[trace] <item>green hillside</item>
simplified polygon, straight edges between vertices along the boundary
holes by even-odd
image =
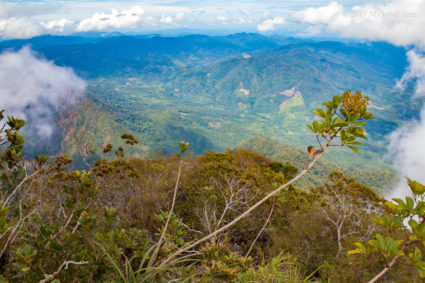
[[[388,166],[383,160],[386,150],[386,137],[405,120],[418,116],[424,99],[417,98],[410,104],[414,90],[410,84],[405,92],[394,89],[395,83],[402,75],[407,65],[405,50],[386,43],[341,42],[264,36],[250,33],[241,33],[225,36],[194,35],[171,37],[149,36],[121,36],[101,38],[57,37],[42,37],[29,40],[2,41],[0,45],[0,50],[17,49],[29,43],[40,54],[58,65],[70,67],[87,81],[87,101],[95,105],[102,118],[91,130],[101,135],[92,141],[94,148],[101,148],[112,137],[116,137],[125,132],[134,134],[141,142],[129,153],[143,155],[160,151],[168,155],[178,150],[175,140],[190,141],[194,155],[200,155],[209,150],[224,151],[255,135],[263,136],[304,151],[307,146],[315,143],[314,137],[305,125],[315,119],[311,111],[330,98],[348,89],[357,90],[370,97],[370,109],[377,119],[369,121],[365,128],[368,139],[359,155],[354,155],[348,150],[339,150],[338,154],[325,156],[327,160],[348,166],[368,170],[387,170]],[[70,143],[56,136],[52,141],[55,145],[45,144],[44,148],[68,150]],[[82,118],[90,116],[79,110]],[[82,121],[79,125],[83,128],[86,122]],[[73,146],[70,152],[75,153]]]
[[[340,154],[340,148],[327,152],[311,171],[306,174],[303,179],[298,181],[295,185],[307,190],[312,187],[320,185],[326,182],[328,176],[331,172],[340,171],[346,175],[354,178],[359,182],[364,184],[374,189],[379,192],[386,188],[390,188],[398,178],[394,171],[389,168],[382,165],[382,167],[365,169],[350,167],[342,163],[332,162],[328,160],[331,155],[336,154]],[[274,160],[284,163],[288,162],[296,166],[300,172],[305,168],[308,157],[307,149],[304,151],[294,147],[278,143],[267,137],[255,136],[238,144],[237,148],[247,149],[269,157]]]
[[[371,98],[372,111],[378,118],[365,127],[369,137],[362,152],[354,157],[347,150],[336,156],[328,156],[330,160],[365,168],[380,166],[385,149],[385,136],[397,127],[401,121],[417,114],[420,103],[412,106],[394,90],[394,83],[404,70],[400,63],[395,64],[387,56],[391,54],[404,60],[404,54],[397,48],[388,46],[373,48],[369,46],[353,45],[334,42],[306,42],[271,49],[237,53],[205,64],[193,64],[180,59],[182,55],[166,55],[175,62],[164,69],[159,69],[155,72],[148,71],[143,67],[137,71],[130,68],[128,75],[110,75],[89,79],[90,96],[95,99],[100,108],[115,115],[116,121],[142,138],[149,151],[155,152],[160,149],[167,154],[176,151],[174,140],[186,140],[193,143],[195,155],[211,149],[222,151],[252,136],[261,135],[303,149],[314,141],[314,137],[305,125],[314,118],[311,111],[320,105],[317,101],[323,101],[348,89],[359,90]],[[143,60],[151,60],[150,66],[160,67],[152,56]]]

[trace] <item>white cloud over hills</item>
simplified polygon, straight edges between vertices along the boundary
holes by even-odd
[[[60,67],[49,61],[38,57],[28,48],[24,48],[17,52],[4,52],[0,54],[0,109],[7,109],[7,115],[14,115],[20,118],[26,119],[28,126],[25,127],[25,131],[29,131],[36,136],[35,140],[50,137],[54,129],[53,124],[53,118],[59,106],[65,101],[71,104],[75,103],[78,98],[82,96],[85,89],[85,82],[74,73],[71,68]]]
[[[263,23],[258,24],[257,28],[259,32],[262,32],[273,31],[277,25],[283,25],[285,22],[283,18],[281,17],[274,17],[276,18],[267,19],[262,22]]]
[[[105,13],[95,13],[92,17],[85,19],[80,22],[76,28],[76,31],[81,31],[104,30],[115,29],[130,28],[135,27],[141,22],[142,18],[145,14],[145,11],[139,6],[134,6],[129,9],[125,9],[120,12],[116,9],[112,9],[109,14]]]
[[[343,37],[386,41],[398,45],[417,45],[425,48],[425,1],[417,0],[395,0],[384,2],[381,4],[369,4],[362,6],[355,6],[347,10],[341,5],[336,2],[332,2],[325,6],[314,8],[309,8],[293,13],[292,18],[298,22],[322,27],[322,29],[316,29],[317,32],[327,31]]]

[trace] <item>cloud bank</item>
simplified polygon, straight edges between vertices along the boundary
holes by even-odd
[[[275,26],[278,25],[283,25],[285,22],[283,18],[281,17],[274,17],[276,18],[267,19],[262,22],[263,23],[258,24],[257,28],[259,32],[264,32],[271,31],[275,30]]]
[[[392,0],[394,1],[381,2],[384,4],[369,4],[362,6],[355,6],[347,10],[341,5],[336,2],[332,2],[328,5],[315,8],[309,8],[296,12],[292,14],[292,19],[298,22],[316,26],[322,29],[315,29],[317,33],[325,31],[338,34],[344,37],[375,40],[383,40],[394,44],[403,46],[412,45],[420,46],[425,48],[425,1],[417,0]]]
[[[201,3],[194,1],[182,2],[166,1],[161,3],[148,1],[138,4],[129,1],[115,2],[98,1],[92,2],[88,1],[42,2],[5,2],[3,6],[0,1],[0,37],[4,39],[23,39],[45,34],[70,34],[76,32],[101,31],[143,32],[172,28],[207,29],[235,29],[239,31],[269,31],[274,30],[283,23],[284,16],[281,8],[275,7],[271,8],[276,18],[264,18],[264,13],[270,9],[266,3],[248,3],[240,4],[230,1],[208,1]]]
[[[393,132],[389,137],[389,155],[394,165],[404,178],[406,176],[425,184],[425,176],[424,172],[425,168],[425,106],[421,111],[419,120],[408,121],[404,125]],[[416,84],[415,97],[425,97],[425,56],[411,49],[407,54],[408,56],[409,66],[401,79],[397,83],[397,87],[403,90],[408,83],[414,81]],[[409,190],[403,177],[390,196],[393,197],[399,197],[405,195]]]
[[[140,23],[145,12],[142,8],[138,6],[134,6],[129,9],[125,9],[120,12],[116,9],[112,9],[110,14],[100,13],[95,13],[92,17],[85,19],[80,22],[76,28],[77,31],[105,30],[114,29],[129,28],[136,27],[138,23]]]
[[[24,18],[18,18],[13,17],[5,19],[0,19],[0,36],[3,38],[13,38],[18,39],[29,38],[43,34],[43,28],[40,24],[36,24],[32,21],[28,19]]]
[[[0,55],[0,109],[5,109],[7,115],[12,115],[27,120],[27,126],[24,127],[25,133],[31,133],[32,137],[31,140],[43,139],[51,136],[54,130],[54,116],[60,105],[66,101],[68,103],[75,103],[77,99],[83,95],[85,88],[85,82],[76,75],[71,69],[57,66],[52,62],[39,58],[30,49],[26,47],[17,52],[5,52]]]
[[[157,17],[148,16],[141,6],[133,6],[128,8],[119,10],[114,8],[107,12],[96,12],[91,15],[78,20],[72,20],[64,17],[60,19],[48,20],[39,20],[29,15],[23,16],[12,16],[8,17],[4,11],[0,13],[0,37],[7,39],[22,39],[29,38],[45,34],[68,34],[76,32],[126,30],[139,28],[146,25],[151,26],[155,26],[158,24],[171,24],[184,20],[184,13],[179,11],[172,15],[161,15]],[[22,13],[20,8],[18,15]]]
[[[404,90],[407,84],[412,81],[416,81],[416,85],[415,94],[416,97],[425,97],[425,57],[419,53],[414,50],[410,50],[407,54],[409,64],[408,68],[396,85],[399,89]]]
[[[406,123],[400,128],[394,131],[390,136],[389,155],[391,158],[395,167],[400,173],[404,177],[408,177],[424,184],[425,184],[425,177],[424,173],[425,163],[425,107],[421,112],[420,119],[417,121],[410,121]],[[391,192],[390,197],[400,197],[406,195],[409,190],[405,179],[402,178],[395,188],[395,190]]]

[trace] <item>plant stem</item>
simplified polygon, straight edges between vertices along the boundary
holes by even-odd
[[[53,280],[60,272],[63,268],[68,269],[68,266],[71,265],[84,265],[90,263],[86,261],[74,262],[76,261],[64,261],[56,271],[52,274],[44,274],[45,278],[45,279],[39,281],[39,283],[45,283]]]
[[[368,282],[370,283],[374,283],[377,282],[380,278],[388,272],[394,264],[398,261],[401,256],[400,255],[396,255],[391,261],[385,268],[372,279]]]
[[[174,208],[175,205],[178,188],[182,165],[182,160],[179,161],[179,165],[176,183],[175,185],[173,198],[171,207],[163,230],[157,245],[150,261],[150,264],[153,264],[156,258],[164,238],[170,221]]]
[[[9,203],[14,195],[18,192],[25,182],[31,179],[37,175],[40,172],[45,168],[43,167],[42,167],[30,175],[26,175],[22,181],[18,184],[12,192],[5,200],[2,205],[2,208],[6,207]]]
[[[252,250],[255,244],[259,237],[262,233],[268,224],[271,218],[274,208],[275,203],[273,201],[273,205],[268,216],[268,217],[265,222],[263,226],[257,235],[250,247],[245,256],[245,258],[247,258]]]
[[[401,255],[396,255],[387,265],[384,269],[368,282],[369,283],[374,283],[376,282],[390,270],[394,264],[398,263],[397,262],[401,257]],[[416,240],[417,241],[413,241],[407,240],[409,241],[406,241],[400,250],[403,251],[410,245],[419,242]]]

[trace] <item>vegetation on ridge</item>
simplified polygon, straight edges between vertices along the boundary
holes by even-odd
[[[73,161],[66,155],[58,156],[52,161],[45,155],[36,156],[31,160],[23,160],[24,139],[20,133],[25,121],[9,116],[0,133],[1,204],[0,215],[0,281],[5,282],[16,280],[23,282],[130,282],[151,281],[268,282],[279,281],[300,282],[328,280],[332,282],[363,282],[371,278],[396,282],[417,281],[424,275],[422,258],[423,246],[423,202],[424,186],[408,179],[415,197],[388,203],[372,190],[339,172],[330,173],[326,183],[308,190],[301,190],[290,184],[308,172],[329,146],[359,146],[358,138],[365,138],[362,128],[364,119],[372,118],[361,96],[347,93],[324,104],[327,109],[314,111],[321,119],[310,126],[318,141],[316,148],[309,146],[308,157],[302,167],[279,163],[259,154],[244,149],[232,150],[222,153],[208,152],[201,156],[191,156],[188,143],[180,142],[180,154],[169,156],[160,155],[142,158],[125,158],[125,151],[141,142],[130,134],[122,134],[120,145],[108,144],[97,153],[102,156],[88,171],[69,170]],[[406,217],[410,220],[409,229],[401,224]],[[367,259],[350,254],[366,254]],[[410,268],[409,261],[415,265],[416,269]],[[1,110],[0,121],[5,118]]]

